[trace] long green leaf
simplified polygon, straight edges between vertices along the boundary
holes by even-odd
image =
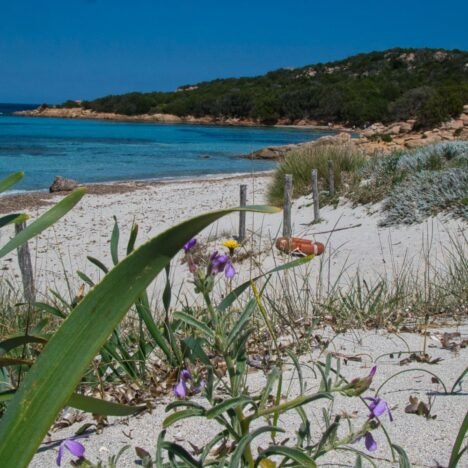
[[[197,460],[192,457],[186,449],[177,444],[171,442],[165,441],[161,441],[161,448],[167,450],[170,456],[176,456],[184,462],[183,466],[182,464],[172,465],[177,467],[182,466],[186,468],[198,468],[202,466]],[[157,465],[158,467],[161,465]]]
[[[188,324],[199,331],[207,338],[214,338],[214,331],[207,325],[205,323],[198,320],[191,315],[187,313],[183,312],[174,312],[174,320],[180,320]]]
[[[165,429],[169,427],[173,424],[181,420],[186,419],[192,417],[199,417],[204,415],[206,411],[202,408],[203,409],[197,408],[191,408],[179,411],[173,413],[164,419],[163,424],[163,428]]]
[[[185,243],[210,224],[223,216],[239,210],[236,208],[209,213],[202,215],[171,228],[144,244],[123,260],[103,278],[100,284],[90,291],[70,314],[50,340],[26,376],[18,392],[9,405],[0,423],[0,459],[3,463],[3,468],[21,468],[27,466],[58,413],[66,404],[94,356],[98,353],[113,330],[136,300],[160,272],[180,250]],[[254,211],[264,213],[275,213],[277,209],[269,207],[247,207],[245,211]]]
[[[24,172],[17,172],[8,176],[0,181],[0,193],[5,191],[20,181],[24,176]]]
[[[87,259],[96,266],[100,269],[105,273],[108,273],[109,269],[99,260],[91,256],[87,256]]]
[[[114,224],[113,231],[112,231],[110,244],[112,261],[116,266],[119,262],[118,253],[118,249],[120,234],[117,218],[114,215]]]
[[[139,229],[137,224],[133,224],[130,233],[129,239],[127,245],[127,255],[128,255],[134,250],[135,244]]]
[[[464,419],[461,426],[454,444],[452,450],[448,466],[448,468],[453,468],[457,467],[458,463],[460,460],[464,452],[467,451],[467,445],[462,449],[463,442],[468,432],[468,412],[466,412]]]
[[[148,331],[155,342],[159,346],[166,356],[170,364],[176,364],[173,355],[169,346],[158,326],[154,320],[149,309],[145,304],[145,302],[139,299],[136,303],[136,308],[139,315],[144,322],[146,326]]]
[[[392,444],[392,446],[397,452],[399,456],[399,467],[402,468],[411,468],[411,464],[409,460],[408,456],[406,452],[403,448],[398,445],[394,444]]]
[[[231,409],[244,406],[249,403],[254,404],[254,400],[252,398],[245,395],[240,395],[240,396],[225,400],[224,401],[209,409],[206,413],[207,419],[213,419],[219,416],[225,412]]]
[[[46,303],[37,302],[33,304],[38,310],[49,313],[60,318],[66,318],[67,314],[62,311],[61,310]]]
[[[17,213],[4,216],[0,219],[0,228],[10,224],[14,224],[19,223],[25,221],[29,219],[28,215],[24,214]]]
[[[69,400],[67,405],[86,412],[108,416],[118,416],[122,417],[136,414],[146,409],[147,405],[131,406],[125,405],[107,401],[79,394],[73,394]]]
[[[2,355],[17,347],[22,346],[26,344],[33,343],[39,343],[44,344],[48,341],[45,338],[28,335],[21,335],[23,336],[12,337],[0,342],[0,355]]]
[[[232,455],[230,461],[229,468],[238,468],[241,464],[243,454],[248,445],[259,435],[265,432],[286,432],[280,428],[269,426],[264,426],[248,434],[241,438],[237,444],[237,446]]]
[[[267,458],[270,456],[282,456],[295,462],[299,464],[299,466],[306,468],[316,468],[316,462],[303,451],[299,449],[290,447],[280,446],[271,446],[264,450],[261,454],[257,460]]]
[[[74,191],[33,222],[8,242],[0,251],[0,258],[6,255],[32,238],[36,236],[59,220],[61,218],[67,213],[79,202],[86,192],[85,188],[79,188]]]
[[[122,417],[136,414],[146,409],[147,405],[131,406],[125,405],[107,401],[79,394],[73,394],[67,403],[68,406],[90,413],[106,416],[115,416]],[[0,394],[0,401],[6,401],[11,400],[16,392],[16,390],[10,390]]]
[[[247,305],[232,329],[226,341],[225,349],[228,351],[231,345],[238,336],[245,326],[256,307],[256,301],[252,299]]]

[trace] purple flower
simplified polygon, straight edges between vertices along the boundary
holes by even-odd
[[[371,452],[373,452],[377,450],[377,444],[371,433],[372,432],[366,432],[365,436],[365,445],[367,450]]]
[[[191,374],[188,370],[184,369],[183,369],[180,374],[180,379],[186,381],[192,379],[192,375]]]
[[[187,253],[195,246],[197,242],[196,238],[193,238],[188,241],[188,242],[184,244],[183,248],[185,253]]]
[[[207,385],[207,381],[204,379],[202,379],[199,383],[199,385],[192,390],[194,394],[197,394],[201,392]]]
[[[364,399],[370,401],[369,408],[371,412],[369,415],[369,418],[377,418],[381,416],[387,411],[389,416],[390,421],[393,421],[393,417],[390,409],[386,401],[378,397],[365,397]]]
[[[227,255],[219,255],[216,250],[210,257],[210,262],[209,272],[214,275],[215,275],[224,271],[226,278],[233,278],[236,273],[231,261],[230,257]]]
[[[62,459],[65,447],[73,456],[80,458],[84,458],[85,448],[81,443],[71,439],[66,439],[60,444],[56,460],[57,466],[61,466]]]
[[[185,369],[180,372],[179,379],[178,383],[174,386],[173,391],[174,394],[177,398],[184,399],[187,397],[188,393],[187,385],[186,384],[187,380],[193,379],[192,378],[192,376],[188,370]]]

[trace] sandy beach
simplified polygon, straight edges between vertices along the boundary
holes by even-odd
[[[248,186],[247,204],[255,205],[265,204],[270,174],[259,174],[152,183],[146,182],[93,186],[77,206],[55,225],[30,242],[38,295],[42,295],[50,288],[66,293],[65,272],[73,293],[83,284],[76,274],[77,270],[83,272],[97,282],[101,273],[85,258],[91,255],[111,267],[109,243],[115,215],[120,225],[120,259],[124,256],[132,222],[139,225],[137,246],[173,225],[198,214],[213,210],[238,206],[240,183]],[[466,223],[443,215],[431,218],[421,224],[384,228],[377,226],[380,219],[379,205],[354,206],[342,199],[337,207],[327,206],[321,209],[322,222],[312,225],[313,209],[310,196],[295,200],[292,208],[293,234],[327,244],[325,254],[302,268],[309,279],[309,288],[325,292],[338,284],[343,285],[358,272],[370,283],[381,277],[394,278],[402,267],[410,265],[414,275],[423,274],[430,261],[431,269],[446,266],[453,241],[461,243],[466,252]],[[274,241],[282,231],[283,214],[264,215],[248,213],[247,218],[247,239],[239,253],[249,252],[251,258],[236,264],[235,284],[291,259],[273,248]],[[64,196],[39,192],[0,199],[0,212],[20,210],[21,206],[33,219]],[[198,237],[208,250],[223,250],[222,242],[238,234],[238,214],[232,214],[209,227]],[[15,253],[1,260],[2,276],[20,287]],[[174,291],[190,277],[186,267],[176,260],[171,267]],[[0,242],[4,243],[13,230],[3,229]],[[161,281],[157,281],[152,295],[157,300]],[[191,285],[182,289],[183,296],[191,295]]]
[[[43,233],[30,244],[35,273],[38,301],[51,300],[49,290],[59,291],[67,300],[73,297],[83,285],[76,271],[82,271],[94,281],[98,281],[102,274],[85,258],[92,255],[111,267],[110,238],[116,215],[120,226],[120,255],[123,259],[132,222],[140,225],[137,246],[178,222],[204,212],[238,205],[240,183],[248,186],[248,204],[265,204],[270,174],[255,174],[152,183],[148,182],[94,186],[75,208],[53,227]],[[370,285],[384,277],[391,283],[406,269],[407,280],[443,272],[450,262],[450,252],[456,241],[467,253],[466,223],[440,214],[419,225],[379,228],[380,205],[354,206],[342,199],[336,207],[328,206],[321,209],[322,223],[312,224],[313,208],[310,196],[294,200],[292,212],[293,234],[326,243],[325,254],[298,268],[295,275],[304,282],[296,292],[303,298],[324,297],[341,286],[345,292],[358,273]],[[459,316],[431,325],[428,351],[433,358],[439,357],[444,360],[437,366],[413,362],[403,368],[415,370],[391,381],[382,392],[395,413],[395,423],[385,425],[394,442],[406,448],[413,466],[427,467],[446,462],[450,454],[451,444],[464,416],[459,408],[467,408],[466,392],[451,396],[440,393],[441,389],[420,368],[435,372],[448,386],[463,372],[468,357],[466,347],[455,353],[442,348],[439,339],[444,331],[460,333],[460,340],[467,338],[466,304],[460,304]],[[365,354],[366,358],[357,362],[349,361],[343,371],[347,377],[366,374],[374,359],[378,361],[378,376],[374,388],[401,369],[397,353],[380,358],[382,354],[409,350],[422,351],[423,337],[417,333],[392,334],[385,331],[352,330],[343,335],[319,326],[315,331],[324,338],[332,338],[332,346],[325,352],[337,352],[342,355]],[[135,466],[135,447],[142,447],[152,453],[165,416],[164,407],[173,397],[169,395],[153,401],[154,411],[135,418],[125,419],[109,418],[110,426],[97,434],[92,425],[82,438],[90,460],[104,460],[127,444],[131,447],[121,456],[118,466]],[[213,295],[219,298],[224,290],[292,259],[273,248],[274,240],[281,234],[283,213],[270,215],[247,214],[247,240],[237,255],[247,254],[245,259],[234,263],[237,273],[231,285],[220,275]],[[71,426],[49,434],[30,466],[36,468],[53,466],[60,441],[73,435],[83,423],[94,423],[89,415],[83,415]],[[22,207],[33,219],[64,196],[35,193],[0,199],[3,212]],[[197,237],[207,251],[222,250],[222,242],[238,233],[238,213],[222,218]],[[186,264],[181,263],[181,257],[172,261],[171,278],[174,295],[172,308],[182,303],[194,304],[197,300]],[[198,429],[199,420],[193,419],[170,428],[167,437],[187,446],[188,440],[196,445],[204,443],[216,432],[216,424],[206,425],[202,435]],[[410,396],[433,401],[433,411],[438,419],[428,419],[403,412]],[[351,414],[357,427],[366,416],[365,408],[340,397],[335,401],[334,414]],[[2,276],[21,290],[16,254],[12,254],[1,261]],[[354,466],[354,455],[335,452],[322,459],[320,466]],[[396,466],[383,436],[378,433],[377,466]],[[162,310],[161,301],[164,279],[161,275],[148,290],[156,314]],[[297,381],[291,366],[285,365],[284,377],[290,396],[298,392]],[[279,422],[290,431],[284,437],[294,437],[294,429],[299,423],[295,414],[288,414]],[[251,391],[261,388],[265,378],[262,372],[253,372],[249,377]],[[281,292],[289,283],[286,275],[275,275],[272,281],[273,289]],[[311,354],[301,358],[304,365],[324,357],[323,351],[311,350]],[[305,368],[305,377],[309,391],[318,385],[316,378]],[[308,413],[317,424],[320,405],[309,405]],[[260,437],[254,447],[267,446],[268,438]],[[1,244],[13,232],[2,230]],[[305,302],[301,314],[308,315],[308,306]],[[401,313],[409,318],[412,312],[408,308]],[[65,409],[63,415],[77,414],[72,410]]]
[[[444,332],[460,333],[461,337],[467,339],[468,326],[431,327],[428,342],[428,351],[433,359],[442,358],[439,364],[412,363],[404,366],[399,363],[408,354],[398,355],[399,351],[423,349],[424,336],[407,333],[393,335],[382,332],[355,330],[336,337],[334,332],[325,329],[318,331],[324,339],[332,339],[333,343],[328,351],[350,356],[361,356],[357,361],[349,360],[341,369],[346,378],[368,375],[371,365],[377,365],[377,372],[369,394],[378,389],[387,379],[401,370],[406,371],[383,385],[381,393],[392,409],[394,421],[385,416],[382,421],[394,444],[405,447],[413,467],[447,466],[454,439],[463,419],[468,403],[467,392],[444,395],[442,384],[432,382],[430,372],[435,373],[446,386],[451,387],[465,368],[468,357],[468,348],[455,353],[441,347],[440,338]],[[107,462],[109,455],[115,455],[124,446],[129,446],[119,461],[118,467],[138,466],[134,447],[141,447],[154,455],[156,441],[166,414],[163,409],[174,397],[168,396],[152,401],[156,408],[151,412],[134,418],[109,418],[109,425],[100,433],[96,433],[94,422],[90,416],[86,415],[70,426],[51,433],[31,463],[31,468],[47,468],[53,466],[58,446],[63,439],[74,436],[75,432],[86,423],[92,424],[78,439],[86,448],[87,457],[94,461],[100,460]],[[218,426],[215,422],[191,418],[169,428],[167,437],[192,451],[187,441],[199,446],[208,441],[217,433]],[[333,407],[333,415],[350,414],[353,426],[360,427],[369,412],[359,399],[351,399],[337,395]],[[307,366],[325,357],[325,353],[317,349],[313,349],[301,359],[307,394],[317,389],[319,382]],[[391,451],[382,430],[374,431],[379,449],[374,453],[376,466],[383,467],[399,467],[398,461],[392,461]],[[355,454],[340,451],[330,453],[318,460],[320,466],[334,467],[339,466],[354,467]],[[288,431],[279,435],[278,442],[287,439],[295,440],[295,432],[300,424],[300,418],[292,411],[280,417],[280,425]],[[297,374],[292,365],[286,364],[283,369],[284,393],[291,397],[297,395],[299,390]],[[431,402],[431,415],[437,417],[433,419],[404,412],[411,395],[426,403]],[[323,422],[320,416],[324,403],[314,402],[306,406],[307,413],[314,425],[314,434],[323,429]],[[263,372],[255,372],[249,375],[249,388],[254,393],[260,390],[266,381]],[[268,436],[260,436],[254,444],[255,453],[258,447],[266,448],[270,440]],[[69,409],[64,414],[72,422],[76,411]],[[359,450],[365,450],[362,441],[349,446]],[[466,466],[466,453],[459,466]],[[363,466],[373,466],[364,459]],[[203,399],[195,398],[196,402],[203,404]]]

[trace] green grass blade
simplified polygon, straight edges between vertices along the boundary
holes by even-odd
[[[187,409],[178,411],[173,413],[165,418],[162,425],[164,429],[166,429],[178,421],[192,417],[200,417],[204,415],[206,411],[202,408],[189,408]]]
[[[17,347],[22,346],[29,343],[39,343],[44,344],[48,342],[45,338],[28,335],[18,336],[9,338],[0,342],[0,355],[6,354],[13,349]]]
[[[87,256],[87,259],[96,266],[100,269],[105,273],[108,273],[109,269],[99,260],[91,256]]]
[[[19,213],[15,213],[13,214],[7,215],[0,218],[0,228],[1,228],[7,225],[20,223],[29,219],[28,215]]]
[[[59,220],[61,218],[67,213],[79,202],[86,192],[84,188],[79,188],[66,197],[28,226],[7,243],[0,251],[0,258],[6,255],[32,238],[36,236]]]
[[[114,215],[114,225],[111,237],[110,245],[111,251],[111,255],[114,265],[117,265],[119,262],[118,253],[118,249],[120,234],[117,218]]]
[[[208,325],[203,322],[198,320],[191,315],[187,313],[183,312],[175,312],[173,316],[174,320],[180,320],[187,324],[196,329],[203,334],[205,338],[210,339],[214,339],[214,332]]]
[[[60,318],[66,318],[67,314],[60,310],[59,308],[48,305],[50,304],[40,302],[36,302],[35,304],[34,302],[34,306],[38,311],[42,311],[50,314]]]
[[[460,460],[463,454],[467,449],[467,444],[463,449],[462,446],[465,438],[468,432],[468,411],[465,416],[459,431],[455,442],[452,449],[451,456],[449,461],[448,468],[455,468]]]
[[[8,176],[2,180],[0,182],[0,193],[5,191],[20,181],[24,176],[24,172],[17,172]]]
[[[147,405],[134,406],[130,406],[107,401],[79,394],[73,394],[66,405],[82,411],[105,416],[112,416],[123,417],[136,414],[146,409]],[[16,390],[9,390],[0,394],[0,402],[8,401],[12,399],[16,392]]]
[[[402,468],[411,468],[411,464],[409,460],[408,456],[405,450],[401,447],[395,444],[392,444],[392,446],[398,454],[399,456],[399,467]]]
[[[210,224],[223,216],[239,210],[237,208],[208,213],[182,223],[169,229],[141,246],[109,272],[97,286],[89,292],[70,314],[48,343],[34,365],[27,374],[18,392],[10,403],[0,422],[0,460],[4,461],[3,468],[21,468],[27,466],[58,413],[66,404],[93,358],[98,353],[115,327],[122,319],[131,306],[161,271],[182,248],[185,243]],[[275,213],[277,209],[270,207],[248,207],[244,210],[265,213]]]
[[[245,395],[240,395],[240,396],[225,400],[209,409],[206,413],[207,419],[214,419],[221,415],[229,410],[245,406],[248,404],[255,404],[252,398]]]
[[[129,240],[127,246],[127,255],[129,255],[134,249],[136,240],[138,233],[139,228],[137,224],[133,224],[131,230]]]
[[[87,412],[107,416],[117,416],[122,417],[136,414],[147,408],[147,405],[131,406],[125,405],[78,394],[73,394],[66,405]]]
[[[299,449],[290,447],[282,446],[271,446],[264,450],[261,454],[258,460],[267,458],[271,456],[282,456],[295,462],[299,464],[299,466],[306,468],[316,468],[316,462],[303,451]]]
[[[145,324],[147,329],[154,341],[161,349],[171,364],[175,364],[176,361],[174,360],[172,352],[169,345],[163,335],[158,326],[154,320],[144,301],[138,300],[136,303],[137,312]]]
[[[280,428],[269,426],[264,426],[248,434],[241,438],[237,444],[237,446],[232,455],[230,461],[229,468],[236,468],[242,465],[242,457],[245,450],[256,437],[265,432],[286,432]]]
[[[80,271],[77,271],[77,274],[80,279],[85,283],[89,285],[87,286],[93,287],[95,286],[94,282],[84,273]]]

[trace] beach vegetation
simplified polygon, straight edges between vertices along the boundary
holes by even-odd
[[[468,219],[468,214],[466,200],[468,196],[468,143],[463,140],[428,145],[418,149],[394,151],[390,154],[378,154],[367,158],[351,145],[315,145],[303,146],[288,153],[280,162],[273,177],[268,194],[270,203],[281,206],[283,202],[284,192],[284,176],[290,173],[293,177],[293,196],[297,198],[311,194],[311,170],[317,168],[321,193],[321,205],[336,203],[336,198],[327,196],[328,161],[331,161],[334,169],[334,184],[338,195],[359,204],[366,204],[382,202],[381,209],[383,216],[381,226],[418,223],[440,212],[445,212],[462,219]]]
[[[242,245],[233,239],[225,240],[220,248],[208,248],[197,236],[200,231],[223,216],[240,210],[236,208],[207,213],[170,228],[137,248],[138,225],[130,225],[124,257],[119,256],[122,231],[116,218],[109,241],[112,266],[94,257],[87,258],[104,276],[98,283],[82,272],[77,273],[84,286],[69,300],[53,291],[54,302],[7,304],[18,299],[3,295],[2,314],[25,314],[26,319],[17,322],[18,329],[2,328],[0,343],[0,402],[3,408],[0,423],[0,459],[5,467],[26,467],[65,405],[94,414],[97,419],[109,416],[130,416],[149,409],[159,394],[172,395],[153,455],[136,446],[136,454],[142,466],[215,466],[224,467],[317,466],[329,453],[341,451],[351,454],[359,467],[365,459],[372,464],[382,442],[388,445],[394,463],[409,467],[409,458],[404,448],[394,444],[385,427],[393,422],[392,406],[378,394],[388,380],[375,390],[372,383],[380,366],[375,362],[349,380],[342,373],[343,360],[329,351],[306,363],[299,361],[300,354],[309,353],[318,322],[327,323],[338,332],[353,327],[397,327],[411,319],[428,321],[429,314],[466,314],[468,268],[462,240],[454,240],[444,271],[426,262],[422,281],[404,266],[393,279],[383,277],[373,282],[358,274],[344,286],[340,276],[334,285],[317,284],[313,291],[308,285],[307,268],[318,263],[322,272],[323,260],[312,257],[290,258],[234,287],[233,282],[243,265],[239,260]],[[464,145],[448,145],[389,156],[378,170],[395,178],[388,190],[426,172],[441,174],[467,167]],[[368,177],[368,161],[349,147],[323,145],[299,155],[296,173],[311,172],[310,159],[318,168],[323,185],[329,159],[336,165],[336,187],[343,193],[350,189],[352,176]],[[0,256],[4,256],[54,224],[78,203],[85,192],[78,188],[0,248]],[[177,424],[183,426],[196,417],[198,428],[216,422],[220,430],[200,447],[173,441],[168,432]],[[193,305],[175,300],[170,278],[171,264],[181,258],[192,287],[201,301]],[[67,437],[58,447],[57,465],[72,455],[81,466],[102,466],[87,459],[85,441]],[[334,402],[338,397],[355,400],[365,413],[364,419],[336,412]],[[151,304],[146,290],[158,274],[165,274],[165,287],[155,306]],[[410,369],[431,374],[444,389],[441,394],[448,396],[457,392],[467,371],[456,378],[452,388],[428,370]],[[247,378],[253,366],[265,376],[260,387],[252,389]],[[466,428],[465,421],[455,442],[451,460],[459,460]],[[0,218],[0,227],[24,221],[25,215],[18,213]],[[0,182],[0,191],[10,188],[24,176],[19,172]],[[279,211],[274,207],[250,206],[245,211],[269,214]],[[107,464],[114,466],[128,446],[124,446]],[[283,346],[282,336],[287,333],[295,338],[290,346]],[[216,284],[225,287],[221,295],[214,293]],[[189,444],[195,435],[193,430],[185,435]],[[298,381],[297,391],[291,389],[292,379]],[[294,427],[284,419],[293,414]],[[123,386],[126,399],[117,398]],[[306,383],[304,372],[312,374]]]
[[[280,161],[274,175],[268,191],[268,198],[270,203],[277,206],[282,206],[284,194],[284,176],[290,173],[293,177],[293,196],[297,198],[311,193],[311,173],[312,169],[318,169],[319,189],[325,192],[328,187],[327,176],[328,178],[328,162],[332,160],[334,171],[334,178],[335,188],[339,191],[343,189],[346,173],[354,173],[365,164],[365,157],[351,145],[325,145],[306,145],[291,151]]]
[[[468,219],[468,214],[464,201],[468,195],[468,143],[464,141],[456,141],[429,145],[415,150],[397,151],[389,155],[382,155],[370,158],[366,165],[354,174],[354,182],[347,192],[348,197],[358,203],[372,203],[383,201],[382,210],[384,217],[381,224],[386,226],[398,224],[410,224],[417,223],[441,211],[445,211],[463,219]]]

